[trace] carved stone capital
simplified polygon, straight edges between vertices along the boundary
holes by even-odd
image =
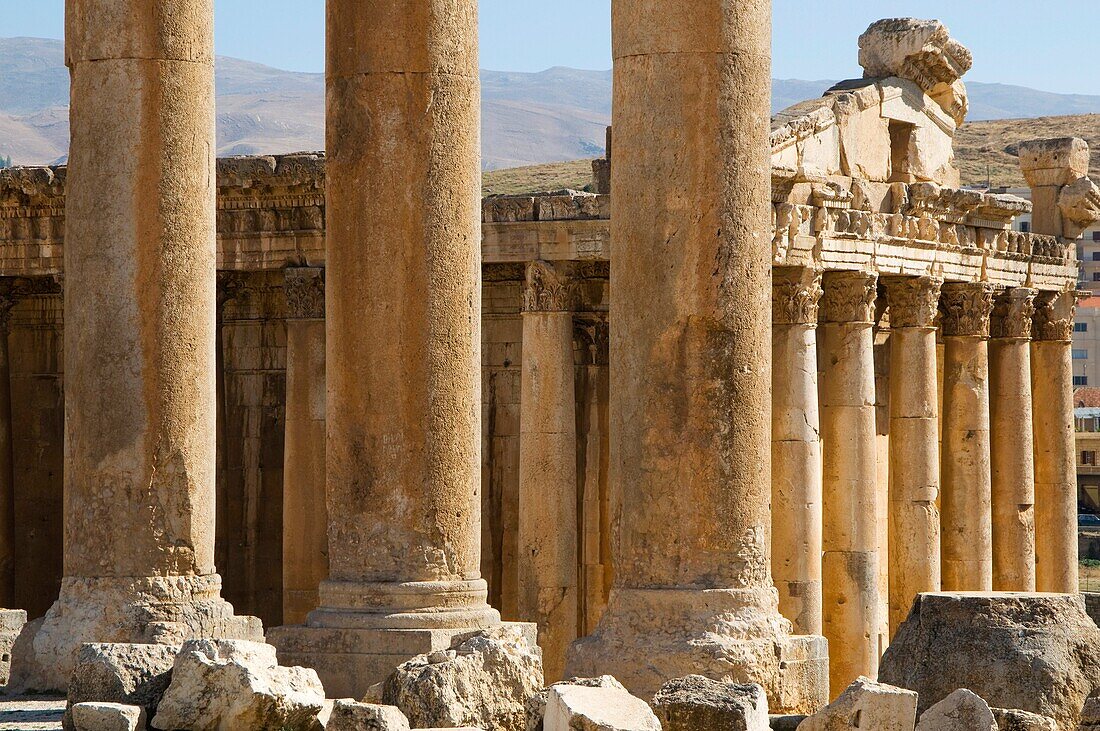
[[[1070,290],[1060,291],[1040,291],[1035,299],[1035,311],[1033,321],[1033,339],[1040,341],[1071,342],[1077,301],[1089,294]]]
[[[912,277],[893,276],[883,278],[883,283],[886,291],[891,328],[933,328],[937,316],[941,289],[943,282],[940,278],[929,276],[918,276]]]
[[[988,337],[990,329],[990,319],[993,308],[994,288],[992,284],[981,282],[972,283],[948,283],[943,286],[941,292],[941,308],[943,312],[943,331],[945,336]]]
[[[878,274],[858,271],[825,272],[823,279],[823,295],[821,299],[821,315],[824,322],[831,323],[854,323],[873,324],[875,320]]]
[[[574,309],[575,289],[573,281],[550,263],[540,261],[531,261],[526,267],[526,284],[523,294],[523,312],[569,312]]]
[[[1014,287],[1005,290],[994,297],[994,308],[991,318],[990,334],[991,338],[1008,339],[1031,339],[1032,325],[1035,309],[1035,301],[1037,290],[1024,287]]]
[[[235,271],[218,271],[216,277],[216,300],[219,317],[223,306],[228,301],[236,299],[244,287],[244,276],[243,272]]]
[[[774,324],[816,324],[818,319],[819,303],[823,293],[821,271],[806,267],[778,267],[773,269],[772,298],[772,320]]]
[[[1100,188],[1087,177],[1083,177],[1063,188],[1059,194],[1058,205],[1063,221],[1063,236],[1070,239],[1078,239],[1085,230],[1100,220]]]
[[[287,304],[286,319],[323,319],[325,312],[325,288],[324,269],[317,267],[292,267],[285,270],[284,292]]]

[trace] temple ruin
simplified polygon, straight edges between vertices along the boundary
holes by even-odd
[[[938,21],[882,20],[859,39],[863,75],[769,119],[770,6],[709,0],[686,14],[668,0],[614,3],[615,121],[608,158],[595,164],[598,190],[479,198],[476,2],[452,0],[397,13],[391,4],[328,0],[328,152],[213,160],[213,44],[211,0],[186,0],[171,14],[155,3],[67,0],[67,60],[74,80],[70,166],[0,170],[0,599],[34,619],[15,646],[11,677],[24,688],[64,692],[83,642],[177,645],[195,638],[264,640],[278,647],[280,663],[316,669],[329,698],[360,697],[401,663],[507,624],[541,647],[546,681],[609,674],[647,701],[670,679],[694,674],[762,685],[772,712],[816,712],[859,677],[877,678],[880,659],[919,595],[943,591],[1077,594],[1076,488],[1070,353],[1077,278],[1075,238],[1100,216],[1100,190],[1087,178],[1089,150],[1080,139],[1033,141],[1019,150],[1033,200],[960,188],[951,139],[965,117],[969,53]],[[1015,216],[1033,213],[1031,232],[1012,231]]]

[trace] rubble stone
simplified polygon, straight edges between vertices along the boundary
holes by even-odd
[[[545,731],[660,731],[663,727],[647,703],[626,691],[615,688],[559,684],[550,688],[544,725]]]
[[[91,643],[81,646],[77,656],[77,662],[68,686],[67,705],[63,726],[71,731],[74,721],[72,710],[76,705],[89,702],[122,704],[142,707],[148,718],[152,718],[172,678],[172,670],[179,647],[166,645],[110,643]]]
[[[195,640],[184,643],[172,671],[172,681],[162,699],[151,725],[159,729],[186,730],[275,728],[284,731],[318,731],[321,727],[317,717],[324,707],[324,690],[314,670],[297,667],[282,667],[278,665],[275,648],[262,643],[230,640]]]
[[[98,703],[87,702],[77,704],[72,707],[72,713],[73,723],[76,731],[138,731],[146,728],[146,717],[145,710],[139,706],[114,703]]]
[[[325,727],[326,731],[409,731],[409,722],[401,710],[393,706],[357,702],[345,699],[336,701]]]
[[[1029,712],[1015,709],[991,708],[999,731],[1058,731],[1058,726],[1054,719]]]
[[[899,627],[881,662],[879,680],[919,692],[919,709],[921,713],[959,688],[968,688],[994,706],[1025,710],[1054,718],[1064,728],[1074,728],[1086,697],[1100,685],[1100,631],[1085,612],[1080,595],[1039,593],[932,593],[919,595],[906,621]]]
[[[519,630],[506,626],[476,634],[454,649],[417,656],[399,666],[383,683],[381,701],[402,710],[414,727],[479,725],[502,731],[523,731],[526,727],[526,701],[543,687],[542,663],[538,649],[530,645]]]
[[[525,705],[526,709],[526,731],[544,731],[544,718],[549,696],[550,686],[529,697]],[[561,684],[620,689],[626,691],[625,687],[616,679],[608,674],[593,678],[581,678],[575,677],[552,685]]]
[[[767,731],[769,724],[766,695],[763,688],[756,684],[740,684],[721,682],[696,675],[671,680],[665,684],[654,697],[652,706],[665,731],[711,731],[715,729],[727,729],[731,731]]]
[[[916,731],[998,731],[997,722],[987,703],[979,696],[967,689],[958,689],[922,714],[916,726]]]
[[[798,726],[798,731],[841,731],[845,729],[873,729],[877,731],[913,731],[916,719],[917,694],[911,691],[876,682],[861,676],[855,681],[833,702],[817,713],[809,717]]]

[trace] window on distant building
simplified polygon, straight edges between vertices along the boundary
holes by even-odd
[[[1092,275],[1092,281],[1097,282],[1095,281],[1100,281],[1100,272],[1093,272]]]
[[[1092,241],[1100,241],[1100,230],[1097,230],[1092,232]]]
[[[1092,254],[1092,261],[1100,261],[1100,251],[1093,251]]]
[[[1088,386],[1088,380],[1087,376],[1080,376],[1074,375],[1072,386]]]
[[[1077,360],[1087,360],[1089,356],[1088,355],[1088,349],[1078,349],[1074,348],[1076,349],[1072,349],[1072,359]]]
[[[1084,465],[1096,465],[1096,451],[1081,451],[1081,463]]]
[[[1020,231],[1026,233],[1030,232],[1030,221],[1021,221],[1019,225],[1020,225]]]
[[[1088,332],[1088,322],[1074,322],[1074,332]]]

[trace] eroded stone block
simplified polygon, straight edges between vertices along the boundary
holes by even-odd
[[[769,724],[766,695],[763,688],[756,684],[739,684],[716,681],[702,676],[693,675],[672,680],[665,684],[653,699],[652,706],[665,731],[710,731],[714,729],[727,729],[731,731],[767,731]]]
[[[1009,709],[991,708],[999,731],[1058,731],[1058,726],[1054,719],[1029,712],[1015,709]]]
[[[841,731],[845,729],[874,729],[878,731],[913,731],[916,719],[917,694],[908,690],[873,681],[865,677],[860,677],[849,686],[836,700],[814,715],[809,717],[798,726],[798,731]]]
[[[77,663],[69,683],[67,699],[68,704],[63,722],[65,729],[72,729],[74,721],[72,710],[76,705],[89,702],[122,704],[141,707],[148,718],[152,718],[171,680],[178,647],[166,645],[111,643],[90,643],[82,646],[78,652]]]
[[[145,710],[139,706],[114,703],[100,703],[86,702],[74,705],[71,710],[73,722],[76,731],[138,731],[146,728],[146,719]]]
[[[989,706],[982,698],[971,691],[963,688],[955,691],[923,713],[916,727],[916,731],[998,731],[997,722]]]
[[[613,688],[558,684],[550,688],[544,724],[545,731],[660,731],[662,726],[647,703],[624,690]]]
[[[529,697],[526,703],[526,731],[544,731],[544,719],[550,688],[548,687]],[[552,685],[577,685],[587,687],[613,688],[625,691],[625,687],[616,679],[608,674],[593,678],[580,678],[576,677]]]
[[[336,701],[327,722],[326,731],[409,731],[410,726],[408,720],[398,707],[358,702],[346,699]]]

